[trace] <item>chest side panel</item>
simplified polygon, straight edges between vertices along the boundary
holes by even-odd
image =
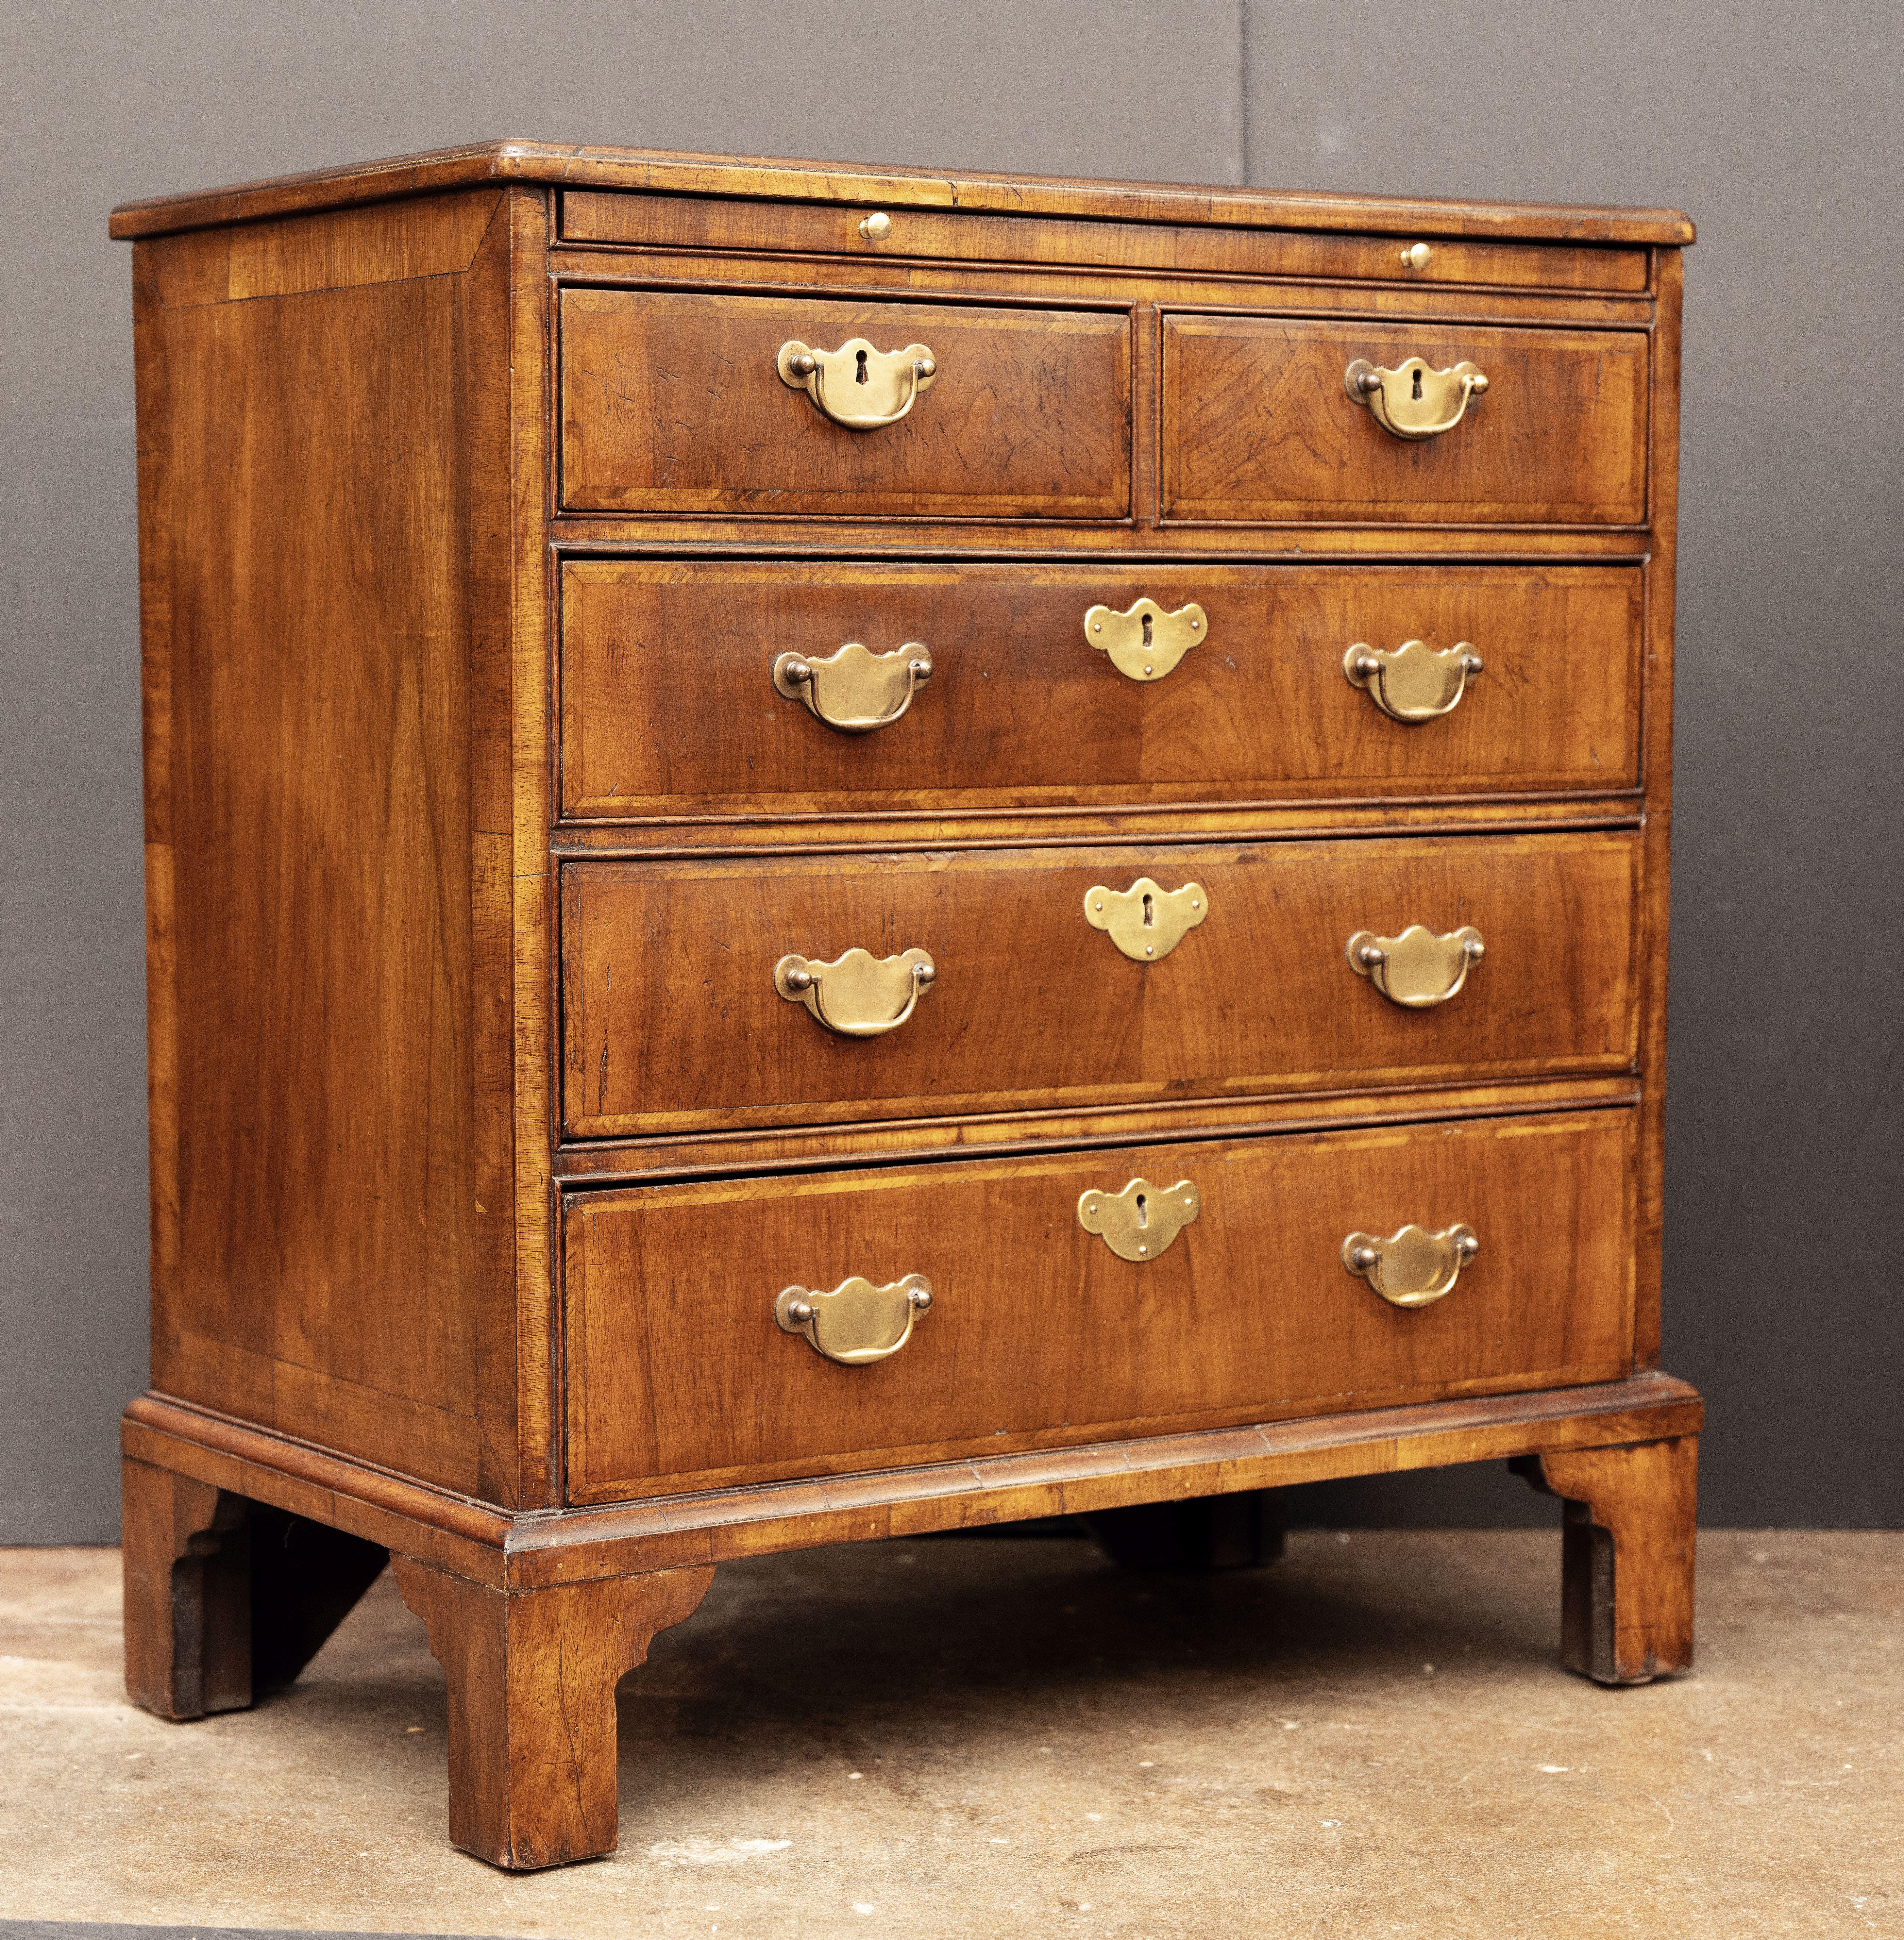
[[[484,325],[502,287],[481,258],[499,197],[491,191],[429,207],[361,212],[152,245],[142,318],[142,439],[155,445],[144,484],[155,1043],[155,1385],[166,1392],[461,1489],[478,1486],[476,1303],[470,1296],[479,1231],[473,1051],[471,630],[481,600],[468,544]]]

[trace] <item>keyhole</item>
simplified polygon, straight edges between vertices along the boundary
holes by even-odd
[[[1144,648],[1148,650],[1152,645],[1153,617],[1147,614],[1142,617],[1143,636],[1142,642]]]
[[[868,370],[868,352],[863,349],[856,352],[856,380],[858,383],[865,384],[869,381]],[[1420,395],[1419,377],[1417,374],[1416,395]]]
[[[1152,896],[1147,893],[1143,897],[1143,926],[1146,927],[1154,927],[1154,906]]]
[[[1413,374],[1412,398],[1419,401],[1423,397],[1422,372],[1418,368]],[[861,358],[862,368],[862,381],[864,381],[863,372],[864,352]]]
[[[1147,1208],[1146,1195],[1140,1194],[1137,1196],[1135,1202],[1138,1228],[1141,1230],[1147,1228]]]

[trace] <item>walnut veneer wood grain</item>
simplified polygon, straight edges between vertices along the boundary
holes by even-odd
[[[1631,1364],[1632,1113],[1613,1111],[815,1176],[573,1194],[565,1203],[570,1493],[578,1502],[922,1460],[1213,1423],[1615,1378]],[[843,1367],[774,1324],[774,1298],[788,1284],[825,1291],[856,1274],[883,1284],[923,1273],[935,1296],[904,1348],[883,1362]],[[1419,1310],[1391,1306],[1341,1264],[1345,1234],[1391,1232],[1411,1222],[1436,1231],[1466,1222],[1482,1250],[1444,1299]],[[1127,1263],[1078,1223],[1079,1195],[1142,1176],[1161,1189],[1187,1178],[1200,1194],[1200,1212],[1155,1260]]]
[[[1649,339],[1644,332],[1515,331],[1486,327],[1295,322],[1268,317],[1170,316],[1163,320],[1162,506],[1167,520],[1266,521],[1312,519],[1421,523],[1642,524],[1646,518]],[[1394,438],[1347,392],[1344,374],[1356,358],[1395,369],[1417,355],[1438,371],[1470,359],[1490,380],[1453,430],[1418,442]]]
[[[1625,1068],[1634,1057],[1635,837],[1612,833],[1487,838],[801,858],[706,865],[575,862],[563,868],[564,1125],[577,1137],[972,1110],[999,1111],[1436,1078],[1450,1081]],[[932,955],[938,975],[906,1024],[877,1039],[835,1036],[776,991],[772,967],[786,953],[830,961],[856,946],[882,957],[917,947]],[[1425,1011],[1400,1008],[1349,967],[1345,945],[1359,930],[1393,935],[1417,922],[1441,934],[1477,926],[1488,952],[1457,996]],[[1196,881],[1209,897],[1207,917],[1160,962],[1134,961],[1084,920],[1088,889],[1124,889],[1146,875],[1168,890]]]
[[[1554,791],[1613,792],[1637,781],[1642,573],[1624,568],[1421,566],[1357,569],[805,563],[569,560],[561,573],[562,800],[566,816],[612,820],[656,815],[800,815]],[[835,733],[774,691],[771,672],[782,653],[822,659],[851,640],[884,654],[918,642],[931,651],[932,677],[902,720],[865,737]],[[1414,638],[1441,651],[1472,642],[1487,664],[1449,716],[1422,726],[1396,722],[1344,677],[1344,653],[1356,642],[1393,649]],[[1131,682],[1091,645],[1082,622],[1094,605],[1122,611],[1147,596],[1170,612],[1195,602],[1207,615],[1207,636],[1161,682]]]
[[[1569,1502],[1564,1661],[1611,1682],[1689,1662],[1695,1394],[1656,1373],[1680,267],[1679,215],[1053,181],[498,143],[130,207],[138,390],[151,1098],[153,1386],[125,1417],[128,1688],[166,1716],[236,1707],[295,1670],[390,1552],[451,1681],[453,1836],[511,1868],[581,1858],[615,1843],[614,1681],[728,1556],[1458,1460],[1520,1457]],[[780,1286],[924,1270],[940,1296],[899,1356],[847,1369],[773,1324]],[[774,657],[926,641],[934,677],[897,724],[849,741],[771,691]],[[776,958],[929,947],[938,978],[896,1035],[843,1040],[773,990]],[[781,343],[928,344],[938,374],[902,421],[854,433],[778,378]],[[1448,435],[1405,446],[1341,389],[1350,358],[1480,362],[1491,385]],[[1487,667],[1449,717],[1404,728],[1342,678],[1347,645],[1473,642]],[[1477,925],[1488,949],[1451,1002],[1405,1013],[1345,962],[1350,932]],[[1483,1246],[1439,1304],[1404,1313],[1340,1264],[1343,1234],[1460,1220]],[[1135,1176],[1195,1179],[1204,1209],[1167,1252],[1133,1267],[1077,1225],[1076,1200]],[[1134,687],[1084,642],[1085,606],[1201,603],[1212,630],[1165,681]],[[1208,919],[1160,962],[1134,963],[1082,920],[1086,889],[1203,883]]]
[[[163,370],[142,397],[142,442],[149,448],[145,529],[155,1008],[165,1051],[153,1097],[160,1245],[155,1268],[155,1379],[177,1393],[470,1489],[477,1486],[475,1108],[468,1053],[472,1006],[470,659],[478,601],[465,538],[471,422],[465,365],[474,317],[502,292],[468,264],[466,270],[169,308],[155,292],[142,317],[146,363]]]
[[[569,288],[560,294],[563,506],[584,511],[1121,518],[1130,510],[1130,322],[1120,313],[958,307]],[[789,340],[831,350],[858,337],[883,352],[923,343],[937,363],[937,376],[901,421],[867,432],[842,428],[780,377],[775,359]]]

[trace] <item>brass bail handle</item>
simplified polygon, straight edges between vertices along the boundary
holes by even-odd
[[[1473,363],[1463,361],[1442,371],[1435,371],[1420,357],[1411,357],[1393,370],[1358,358],[1348,365],[1344,380],[1350,397],[1367,408],[1384,428],[1396,437],[1411,441],[1428,439],[1448,432],[1462,421],[1471,398],[1487,392],[1489,380]]]
[[[1350,968],[1371,981],[1385,998],[1405,1008],[1425,1008],[1448,1001],[1463,990],[1470,968],[1485,954],[1480,932],[1469,925],[1439,936],[1419,924],[1409,926],[1396,937],[1380,936],[1366,930],[1356,932],[1348,940],[1346,953]]]
[[[814,717],[841,734],[865,734],[895,722],[907,712],[917,691],[931,678],[933,666],[929,649],[920,642],[906,642],[890,654],[877,654],[860,642],[850,642],[824,659],[783,652],[772,663],[773,685],[782,697],[801,703]]]
[[[1365,691],[1384,715],[1405,724],[1418,725],[1451,713],[1463,697],[1468,682],[1484,671],[1484,660],[1471,643],[1464,642],[1439,651],[1419,639],[1411,639],[1393,651],[1378,650],[1362,642],[1350,646],[1344,657],[1344,672],[1350,685]]]
[[[917,947],[882,959],[855,947],[830,962],[789,953],[774,965],[774,983],[780,995],[787,1001],[801,1003],[821,1026],[838,1036],[866,1039],[893,1031],[907,1021],[936,977],[935,966],[929,953]]]
[[[859,1365],[883,1359],[898,1352],[910,1340],[916,1319],[931,1309],[934,1297],[930,1283],[915,1273],[886,1285],[875,1285],[862,1276],[851,1276],[831,1292],[819,1292],[790,1285],[777,1296],[774,1310],[777,1324],[786,1332],[803,1335],[819,1354],[844,1365]]]
[[[782,380],[792,388],[804,390],[827,418],[848,429],[867,432],[899,422],[909,413],[917,397],[930,387],[937,374],[936,361],[928,346],[915,343],[899,351],[880,352],[868,339],[852,338],[835,351],[819,349],[795,339],[782,344],[777,355],[777,369]]]
[[[1431,1305],[1452,1290],[1462,1269],[1478,1255],[1480,1244],[1471,1227],[1459,1223],[1435,1234],[1410,1223],[1384,1240],[1362,1231],[1349,1234],[1341,1243],[1342,1264],[1351,1274],[1364,1279],[1375,1292],[1395,1306],[1411,1310]]]

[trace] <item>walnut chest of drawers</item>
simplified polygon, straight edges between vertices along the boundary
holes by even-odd
[[[1602,1682],[1636,1682],[1689,1662],[1696,1395],[1657,1366],[1681,216],[944,175],[501,143],[122,209],[136,252],[152,1072],[153,1384],[124,1420],[129,1687],[170,1716],[235,1708],[293,1676],[389,1556],[450,1682],[451,1836],[499,1864],[536,1867],[608,1850],[617,1834],[614,1685],[734,1555],[1073,1511],[1112,1549],[1261,1554],[1265,1490],[1309,1478],[1503,1457],[1564,1502],[1562,1661]]]

